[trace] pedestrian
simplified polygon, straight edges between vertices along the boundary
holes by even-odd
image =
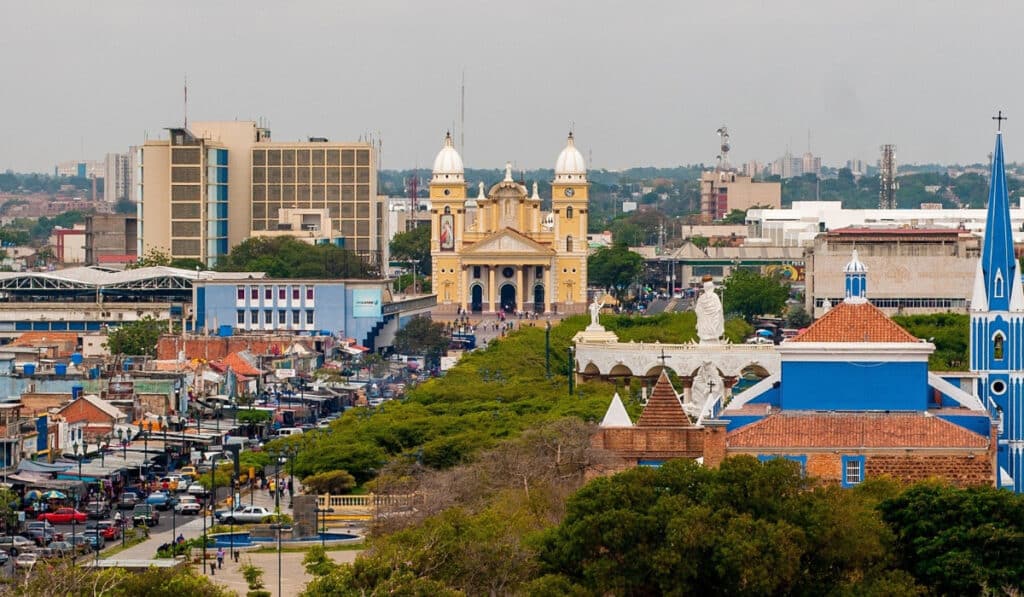
[[[216,553],[217,563],[219,569],[223,569],[223,564],[225,553],[223,547],[219,547]]]

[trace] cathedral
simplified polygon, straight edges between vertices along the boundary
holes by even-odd
[[[570,132],[566,145],[556,160],[550,212],[542,210],[536,181],[529,190],[523,181],[514,181],[510,164],[506,165],[504,178],[485,191],[485,184],[479,181],[476,198],[468,198],[463,163],[449,133],[435,159],[430,183],[432,283],[440,312],[496,313],[500,312],[573,313],[584,312],[587,302],[587,253],[588,185],[584,160]]]

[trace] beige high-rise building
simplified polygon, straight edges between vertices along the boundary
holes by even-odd
[[[701,210],[702,218],[707,221],[720,220],[735,209],[746,211],[754,207],[771,208],[781,208],[781,184],[777,182],[765,182],[755,181],[750,177],[728,170],[704,171],[700,178]]]
[[[484,191],[484,182],[478,182],[478,197],[467,198],[463,164],[449,134],[435,160],[430,184],[432,283],[441,312],[455,312],[459,308],[474,312],[522,311],[575,313],[583,311],[587,303],[587,253],[588,185],[584,161],[570,133],[567,144],[556,161],[550,212],[542,212],[536,182],[530,192],[525,185],[512,179],[511,165],[506,166],[505,178]]]
[[[251,121],[222,122],[195,122],[187,129],[170,129],[170,140],[147,141],[142,150],[141,232],[143,253],[155,247],[166,251],[174,258],[195,258],[211,266],[231,249],[251,236],[293,236],[311,243],[336,245],[354,251],[372,264],[387,264],[387,235],[382,199],[377,196],[376,160],[371,143],[333,143],[316,137],[306,142],[271,142],[270,131]]]

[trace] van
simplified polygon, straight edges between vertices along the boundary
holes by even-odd
[[[277,437],[285,437],[299,434],[303,433],[303,429],[296,427],[284,427],[279,429],[278,429],[275,435]]]

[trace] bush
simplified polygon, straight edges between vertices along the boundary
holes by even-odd
[[[357,485],[354,477],[346,471],[342,470],[337,470],[320,473],[308,476],[302,479],[302,483],[305,488],[307,493],[320,494],[344,494],[348,493]]]

